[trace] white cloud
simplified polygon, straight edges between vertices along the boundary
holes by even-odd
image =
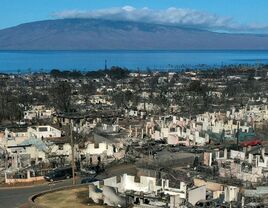
[[[136,8],[128,5],[123,7],[118,7],[103,9],[85,11],[77,10],[68,10],[60,12],[55,13],[54,16],[58,18],[91,18],[98,19],[119,20],[123,20],[139,22],[154,23],[168,25],[174,25],[179,26],[192,27],[202,29],[206,29],[216,31],[222,31],[249,32],[261,32],[268,31],[268,24],[249,24],[247,25],[236,22],[233,18],[229,17],[224,17],[213,14],[191,9],[177,8],[172,7],[167,9],[159,10],[150,9],[146,7],[142,8]]]

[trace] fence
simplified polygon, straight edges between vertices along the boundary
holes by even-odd
[[[5,173],[5,183],[7,184],[24,183],[33,183],[35,182],[44,180],[44,179],[43,175],[37,174],[31,174],[33,173],[29,170],[27,170],[27,172],[19,174],[11,174]]]

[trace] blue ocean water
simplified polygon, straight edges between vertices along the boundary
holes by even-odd
[[[112,66],[116,66],[125,67],[132,70],[145,70],[149,68],[152,70],[177,70],[188,67],[197,68],[206,68],[206,66],[217,66],[235,64],[268,64],[268,51],[257,50],[245,51],[230,51],[224,50],[216,51],[203,51],[199,50],[187,51],[118,51],[113,51],[0,51],[0,72],[11,73],[21,72],[22,73],[46,71],[50,71],[52,69],[88,71],[93,70],[104,69],[106,59],[108,68]]]

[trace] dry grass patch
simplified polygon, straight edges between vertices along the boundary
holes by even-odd
[[[48,208],[56,208],[54,207],[61,208],[104,208],[109,206],[99,205],[93,204],[91,200],[88,197],[88,188],[86,187],[78,187],[80,188],[73,189],[69,189],[50,193],[40,196],[35,199],[35,203]]]

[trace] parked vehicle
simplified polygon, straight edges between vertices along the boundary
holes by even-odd
[[[246,147],[253,146],[262,145],[262,141],[258,138],[254,137],[255,138],[245,139],[245,140],[240,142],[240,144],[242,147]]]
[[[96,175],[104,171],[104,167],[99,165],[91,167],[87,167],[81,168],[81,174],[86,175],[93,176],[91,175]]]
[[[45,180],[53,182],[51,181],[54,181],[61,180],[71,178],[72,176],[72,168],[70,167],[67,167],[63,168],[58,168],[51,171],[46,175],[44,176]]]
[[[95,168],[94,167],[92,168],[81,168],[81,170],[80,170],[82,174],[87,175],[96,175],[97,173]]]
[[[214,208],[218,207],[216,202],[211,200],[200,200],[202,201],[198,201],[195,206],[197,208],[207,208],[216,207]]]

